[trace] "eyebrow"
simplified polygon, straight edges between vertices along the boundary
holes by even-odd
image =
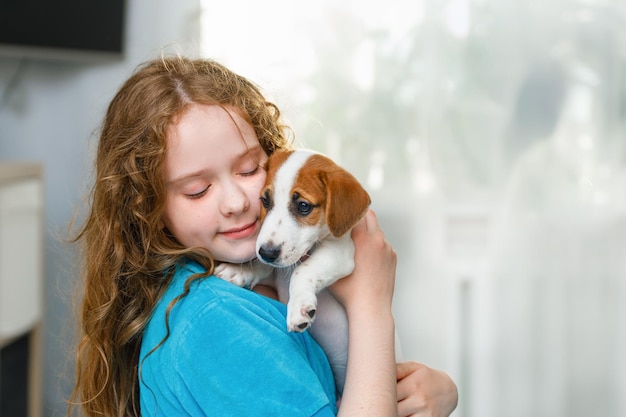
[[[187,180],[200,177],[206,174],[210,170],[204,169],[197,171],[183,174],[171,180],[166,181],[166,185],[170,185],[186,181]],[[262,151],[262,147],[260,145],[256,145],[250,148],[246,147],[242,152],[235,156],[235,160],[239,161],[243,159],[248,155],[255,155]],[[258,164],[259,161],[254,161]]]
[[[171,185],[183,182],[187,180],[203,176],[207,171],[208,170],[200,170],[198,171],[184,174],[178,177],[168,181],[166,181],[166,185]]]

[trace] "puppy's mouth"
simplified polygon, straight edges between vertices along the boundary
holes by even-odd
[[[315,243],[305,254],[298,258],[293,259],[289,256],[285,257],[281,245],[266,244],[260,247],[257,254],[259,259],[265,263],[277,267],[287,267],[301,263],[308,259],[317,247]]]

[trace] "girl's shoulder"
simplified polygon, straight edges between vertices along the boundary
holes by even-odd
[[[157,398],[161,408],[169,404],[191,404],[221,415],[245,415],[246,410],[233,412],[232,407],[237,403],[246,408],[255,400],[259,409],[267,408],[259,415],[313,415],[316,410],[333,409],[335,402],[335,388],[331,370],[324,353],[307,332],[299,333],[288,332],[286,324],[286,305],[212,276],[195,280],[188,285],[189,292],[180,298],[190,277],[205,271],[197,264],[186,264],[178,268],[167,290],[155,309],[143,336],[139,367],[142,409],[155,409]],[[291,411],[269,413],[278,408]],[[273,386],[271,396],[267,391],[266,386]],[[303,401],[293,402],[294,395]],[[177,415],[173,412],[166,415]]]
[[[202,266],[194,262],[188,262],[178,266],[169,286],[155,309],[155,314],[159,312],[164,313],[169,309],[169,320],[175,323],[179,321],[194,322],[207,315],[214,319],[218,319],[220,315],[226,315],[233,320],[232,313],[236,313],[235,318],[243,318],[243,313],[261,315],[268,319],[272,318],[285,322],[286,308],[282,303],[260,295],[248,289],[239,287],[212,275],[198,278],[193,277],[207,272]],[[188,284],[188,294],[185,289]]]
[[[258,294],[248,289],[242,288],[214,276],[195,278],[195,276],[206,272],[202,266],[192,261],[178,266],[167,289],[153,310],[152,316],[144,333],[143,346],[157,345],[167,333],[175,346],[176,341],[186,340],[198,333],[206,334],[222,332],[226,329],[236,329],[248,326],[252,323],[257,326],[282,330],[285,326],[286,314],[286,306],[279,302]]]

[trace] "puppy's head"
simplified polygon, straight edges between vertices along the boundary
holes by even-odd
[[[261,217],[263,224],[257,240],[257,254],[260,259],[275,266],[290,266],[305,256],[316,243],[330,234],[339,237],[350,231],[365,213],[370,203],[370,197],[354,176],[339,166],[326,156],[308,151],[278,151],[271,156],[266,164],[267,176],[266,185],[262,192],[262,210]]]

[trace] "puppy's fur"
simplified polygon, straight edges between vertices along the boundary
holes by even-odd
[[[263,207],[261,215],[262,225],[256,244],[257,257],[260,261],[241,265],[219,264],[215,274],[240,286],[253,286],[261,280],[274,277],[280,300],[287,303],[287,326],[290,331],[301,332],[312,326],[310,332],[325,351],[333,368],[338,390],[343,390],[347,361],[347,319],[342,306],[325,288],[337,280],[350,274],[354,267],[354,246],[349,233],[366,212],[370,203],[370,197],[354,176],[323,155],[307,150],[286,151],[278,150],[270,157],[266,165],[267,177],[261,198]]]

